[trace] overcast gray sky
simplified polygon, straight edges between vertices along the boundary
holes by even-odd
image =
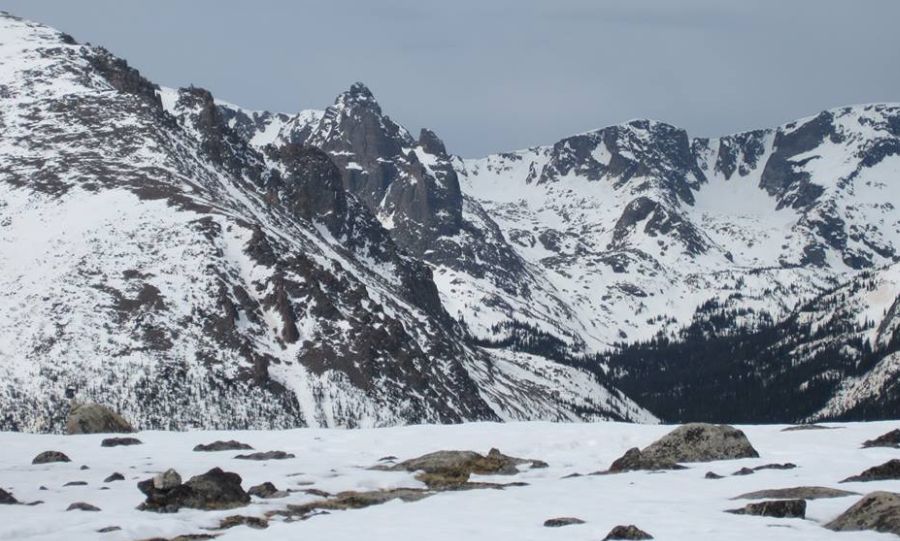
[[[229,1],[197,0],[0,0],[0,8],[72,33],[76,39],[106,46],[159,84],[174,86],[199,85],[218,97],[251,108],[290,112],[305,108],[323,108],[354,81],[365,81],[390,116],[413,131],[430,126],[444,139],[450,151],[469,157],[553,142],[565,136],[638,117],[656,118],[685,128],[693,135],[711,136],[778,124],[834,106],[877,101],[900,101],[900,0],[545,0],[447,0]]]

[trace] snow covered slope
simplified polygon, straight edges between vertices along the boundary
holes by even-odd
[[[723,512],[751,502],[731,499],[752,491],[803,486],[822,486],[864,494],[877,490],[898,491],[897,480],[838,484],[840,480],[896,457],[895,448],[859,449],[861,443],[898,427],[898,422],[846,424],[834,429],[783,432],[784,425],[740,426],[761,457],[690,465],[686,470],[662,472],[641,472],[565,478],[604,469],[631,447],[648,445],[673,427],[602,422],[589,424],[535,423],[477,423],[452,426],[418,426],[353,430],[303,429],[284,431],[142,432],[135,435],[145,443],[130,447],[100,448],[100,435],[70,436],[0,433],[0,486],[23,502],[44,501],[35,507],[0,505],[0,539],[31,541],[107,539],[117,541],[217,532],[221,541],[288,539],[360,540],[361,532],[372,541],[416,539],[491,541],[517,539],[535,541],[603,539],[616,524],[633,524],[660,540],[887,541],[896,537],[872,532],[833,532],[822,526],[861,499],[859,495],[807,501],[807,520],[735,515]],[[307,489],[331,492],[424,487],[411,473],[368,470],[388,455],[402,460],[438,450],[455,449],[484,453],[495,447],[509,455],[546,461],[548,468],[526,469],[513,476],[473,476],[473,480],[499,483],[524,482],[527,486],[444,492],[416,502],[395,501],[362,509],[335,511],[291,522],[273,516],[265,530],[239,526],[220,532],[207,531],[231,514],[263,518],[266,513],[321,498]],[[240,474],[244,489],[267,481],[292,494],[280,499],[254,499],[247,507],[220,511],[183,510],[162,515],[134,509],[144,500],[135,483],[173,467],[186,479],[215,467]],[[293,459],[258,462],[233,459],[238,452],[192,453],[194,445],[234,438],[261,451],[282,450],[297,455]],[[31,466],[32,457],[49,449],[65,452],[73,462]],[[788,470],[761,470],[751,475],[730,476],[743,467],[792,462],[798,467]],[[586,523],[558,528],[543,527],[544,520],[567,516],[580,518]],[[100,508],[98,512],[64,511],[72,502],[84,501]],[[113,472],[124,474],[125,481],[102,483]],[[95,530],[118,525],[121,530],[100,535]],[[707,470],[725,476],[720,480],[705,479]],[[73,480],[87,483],[80,486],[63,486]]]
[[[123,61],[43,26],[0,14],[0,298],[0,428],[39,431],[60,429],[70,397],[108,403],[146,428],[342,426],[370,426],[417,422],[456,422],[469,419],[604,418],[650,420],[654,417],[579,369],[564,367],[566,378],[526,359],[513,360],[472,345],[443,307],[429,267],[400,249],[366,206],[341,188],[341,172],[323,151],[289,145],[265,156],[242,138],[236,120],[223,115],[210,94],[202,89],[160,90]]]
[[[549,278],[583,320],[598,329],[591,343],[598,349],[615,341],[634,341],[673,331],[690,321],[697,308],[711,299],[723,302],[737,292],[742,296],[739,306],[780,316],[821,290],[847,279],[860,269],[876,268],[894,262],[900,245],[900,211],[891,202],[900,172],[900,105],[870,105],[833,110],[774,129],[745,133],[714,140],[690,139],[684,131],[658,122],[639,120],[567,138],[552,146],[464,161],[460,174],[463,188],[481,203],[523,257],[546,270]]]

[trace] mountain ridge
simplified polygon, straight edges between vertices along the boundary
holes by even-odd
[[[39,431],[59,428],[69,394],[111,403],[147,427],[377,426],[401,423],[528,419],[585,420],[608,418],[653,423],[656,411],[690,413],[691,396],[652,396],[656,384],[726,397],[741,391],[732,387],[762,369],[784,394],[797,385],[815,389],[808,400],[782,403],[782,421],[858,415],[877,417],[892,408],[899,390],[887,383],[895,370],[893,338],[863,346],[872,325],[895,330],[894,311],[853,324],[866,301],[859,301],[832,322],[826,354],[810,353],[810,328],[799,322],[805,306],[833,307],[835,291],[860,292],[870,272],[889,277],[900,248],[900,212],[890,203],[891,181],[900,177],[900,106],[888,104],[838,108],[780,126],[714,138],[691,138],[686,131],[661,122],[637,120],[563,138],[557,143],[473,160],[452,155],[435,133],[423,128],[418,138],[385,115],[370,89],[356,82],[328,108],[291,114],[244,110],[199,88],[161,89],[104,49],[88,47],[44,26],[0,15],[0,92],[7,100],[0,110],[7,145],[0,146],[0,242],[6,255],[0,292],[16,309],[0,320],[0,369],[9,384],[0,388],[1,428]],[[712,349],[732,336],[758,357],[739,364],[695,356],[684,365],[724,376],[693,382],[668,366],[678,341]],[[749,406],[731,414],[743,419],[769,415]],[[786,343],[778,328],[797,331]]]

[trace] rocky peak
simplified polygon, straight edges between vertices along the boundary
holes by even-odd
[[[423,127],[420,131],[418,142],[419,146],[426,152],[433,155],[443,157],[447,156],[446,148],[442,140],[432,131]]]
[[[348,90],[340,94],[335,101],[335,106],[340,107],[347,107],[362,106],[370,108],[378,114],[381,114],[381,109],[370,89],[363,82],[354,82]]]

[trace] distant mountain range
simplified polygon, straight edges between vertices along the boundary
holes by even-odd
[[[415,136],[385,115],[369,89],[357,82],[327,109],[288,114],[244,110],[198,88],[162,89],[102,48],[86,46],[51,28],[3,14],[0,18],[0,320],[0,429],[43,431],[60,429],[70,399],[99,401],[117,408],[143,428],[258,428],[300,426],[361,426],[473,420],[783,421],[896,416],[900,408],[897,378],[900,212],[892,203],[900,177],[900,105],[878,104],[832,110],[784,126],[715,139],[694,139],[670,124],[638,120],[571,137],[549,146],[469,160],[454,156],[429,129]]]

